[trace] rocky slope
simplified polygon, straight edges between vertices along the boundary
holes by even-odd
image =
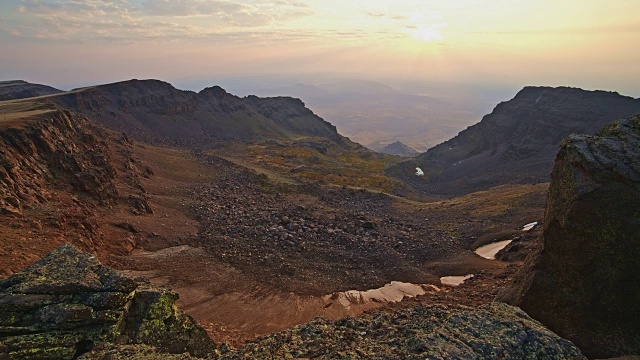
[[[388,172],[407,181],[417,188],[431,193],[449,195],[470,192],[506,183],[528,183],[547,182],[556,152],[561,140],[572,133],[591,134],[609,122],[640,113],[640,99],[634,99],[611,92],[589,91],[573,88],[526,87],[511,100],[500,104],[480,122],[459,133],[456,137],[430,149],[415,159],[391,168]],[[414,177],[415,167],[421,167],[426,173],[425,177]]]
[[[378,150],[379,152],[391,155],[394,155],[406,157],[410,157],[415,156],[419,154],[417,151],[401,142],[397,141],[392,143],[385,146]]]
[[[89,351],[98,343],[141,344],[152,345],[166,352],[181,353],[188,352],[194,355],[204,355],[211,352],[214,346],[204,330],[191,318],[181,313],[174,305],[178,295],[167,289],[157,288],[121,275],[115,271],[100,264],[94,256],[84,253],[69,245],[64,245],[22,271],[0,282],[0,358],[17,359],[71,359]]]
[[[12,81],[0,81],[0,101],[19,99],[34,97],[38,96],[54,94],[62,92],[62,91],[46,85],[28,83],[28,82],[20,80],[14,80]]]
[[[343,289],[380,287],[393,280],[412,282],[436,281],[420,267],[423,263],[465,250],[461,240],[434,229],[424,222],[424,218],[394,210],[393,198],[385,194],[353,189],[327,188],[313,184],[275,186],[264,176],[214,156],[202,156],[202,161],[219,170],[220,175],[216,182],[194,190],[193,195],[195,202],[193,209],[201,225],[198,244],[221,261],[228,262],[266,283],[299,293],[313,293],[320,295]]]
[[[348,141],[337,133],[336,128],[315,115],[298,99],[284,97],[272,98],[260,98],[253,96],[239,98],[228,93],[218,86],[204,89],[198,93],[179,90],[167,83],[156,80],[132,80],[122,82],[80,89],[50,97],[45,100],[84,115],[114,130],[123,132],[136,139],[150,143],[194,148],[210,148],[230,140],[246,141],[296,139],[302,137],[318,137],[327,138],[337,143]]]
[[[637,279],[640,274],[640,172],[640,116],[606,125],[594,135],[572,135],[563,141],[554,166],[545,219],[544,232],[536,252],[529,256],[527,264],[511,286],[498,299],[517,305],[561,335],[571,339],[590,357],[610,357],[640,353],[640,287]]]

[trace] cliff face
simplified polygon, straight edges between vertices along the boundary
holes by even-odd
[[[310,136],[324,137],[336,142],[346,141],[337,132],[335,127],[313,114],[301,100],[283,97],[273,98],[260,98],[253,96],[240,98],[230,94],[219,87],[207,88],[198,93],[179,90],[167,83],[156,80],[133,80],[123,82],[81,89],[49,97],[43,100],[54,102],[62,107],[82,114],[114,130],[125,133],[139,140],[157,144],[195,148],[202,147],[210,147],[228,140],[252,141],[268,139],[289,139]]]
[[[195,355],[202,355],[212,351],[213,344],[204,331],[191,317],[180,312],[174,305],[178,295],[169,290],[157,288],[121,275],[114,270],[101,265],[94,257],[68,245],[64,245],[22,271],[5,280],[0,281],[0,358],[19,359],[71,359],[89,351],[95,346],[102,343],[137,344],[148,344],[167,352],[179,353],[188,352]]]
[[[25,204],[45,203],[51,196],[51,187],[48,185],[56,179],[59,184],[68,183],[74,191],[82,192],[101,202],[107,203],[113,201],[118,197],[114,183],[115,171],[110,162],[106,140],[98,138],[95,133],[89,129],[91,125],[83,119],[66,111],[51,111],[45,118],[21,123],[17,125],[4,125],[0,130],[0,212],[19,215],[23,212]]]
[[[133,145],[124,135],[115,133],[81,116],[52,106],[30,101],[0,102],[0,234],[0,277],[4,277],[33,261],[34,256],[43,255],[65,242],[70,241],[86,250],[95,250],[101,247],[108,247],[115,252],[130,250],[131,244],[120,245],[120,239],[104,237],[102,217],[105,211],[114,211],[115,206],[134,214],[150,214],[152,211],[140,179],[151,174],[150,169],[141,167],[133,157]]]
[[[573,135],[563,141],[554,166],[545,219],[544,233],[538,250],[528,257],[526,266],[512,284],[498,299],[517,305],[561,335],[573,341],[589,356],[601,358],[640,353],[640,284],[637,279],[640,275],[640,161],[640,117],[635,117],[608,125],[593,136]]]
[[[589,91],[573,88],[525,87],[512,100],[498,104],[491,114],[484,116],[482,121],[461,132],[454,138],[430,149],[415,159],[396,166],[389,171],[394,175],[400,177],[419,189],[436,194],[457,194],[475,191],[506,183],[535,183],[548,181],[554,158],[561,140],[572,133],[591,134],[609,122],[640,113],[640,99],[635,99],[610,92],[598,91]],[[427,175],[423,179],[413,176],[415,166],[422,168]]]

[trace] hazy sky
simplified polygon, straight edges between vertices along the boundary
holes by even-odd
[[[518,87],[526,85],[565,85],[618,91],[636,97],[640,97],[640,0],[437,0],[378,0],[356,1],[334,0],[255,0],[1,0],[0,8],[0,79],[21,79],[64,87],[77,86],[136,78],[156,78],[176,82],[192,79],[213,79],[226,76],[330,74],[337,76],[378,80],[405,79],[433,82]]]

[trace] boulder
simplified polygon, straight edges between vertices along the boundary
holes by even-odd
[[[175,305],[178,295],[167,289],[154,287],[142,281],[136,281],[100,264],[94,256],[84,253],[70,245],[63,245],[42,259],[7,279],[0,281],[0,359],[71,359],[89,351],[95,346],[103,343],[126,344],[144,344],[156,347],[159,351],[200,355],[210,352],[214,346],[204,330],[190,317],[179,311]]]
[[[572,135],[563,141],[554,166],[547,204],[544,229],[536,250],[527,259],[526,264],[510,286],[497,299],[519,306],[558,334],[576,343],[587,356],[601,358],[640,353],[640,218],[640,115],[605,126],[593,136]]]

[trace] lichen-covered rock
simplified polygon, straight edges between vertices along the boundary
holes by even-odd
[[[527,264],[511,285],[497,299],[519,306],[554,331],[576,343],[589,357],[610,357],[640,353],[640,218],[640,116],[607,125],[593,136],[573,135],[564,141],[557,156],[548,197],[544,231],[537,250],[528,257]]]
[[[505,304],[494,303],[477,308],[458,306],[440,306],[416,307],[389,313],[382,312],[370,315],[344,319],[334,322],[321,319],[275,334],[265,337],[238,350],[220,355],[222,359],[272,359],[312,358],[323,359],[537,359],[583,359],[581,352],[572,343],[557,336],[519,309]]]
[[[98,346],[91,351],[82,355],[76,359],[81,360],[191,360],[200,359],[187,353],[177,354],[168,354],[164,352],[160,352],[157,348],[146,345],[117,345],[106,343]]]
[[[82,252],[70,245],[64,245],[42,259],[9,278],[0,282],[0,359],[70,359],[88,351],[96,345],[102,343],[135,344],[147,344],[155,346],[161,351],[177,353],[187,352],[200,355],[211,351],[213,344],[204,331],[192,318],[181,313],[176,307],[177,294],[167,289],[153,287],[145,283],[136,281],[100,264],[95,257]]]

